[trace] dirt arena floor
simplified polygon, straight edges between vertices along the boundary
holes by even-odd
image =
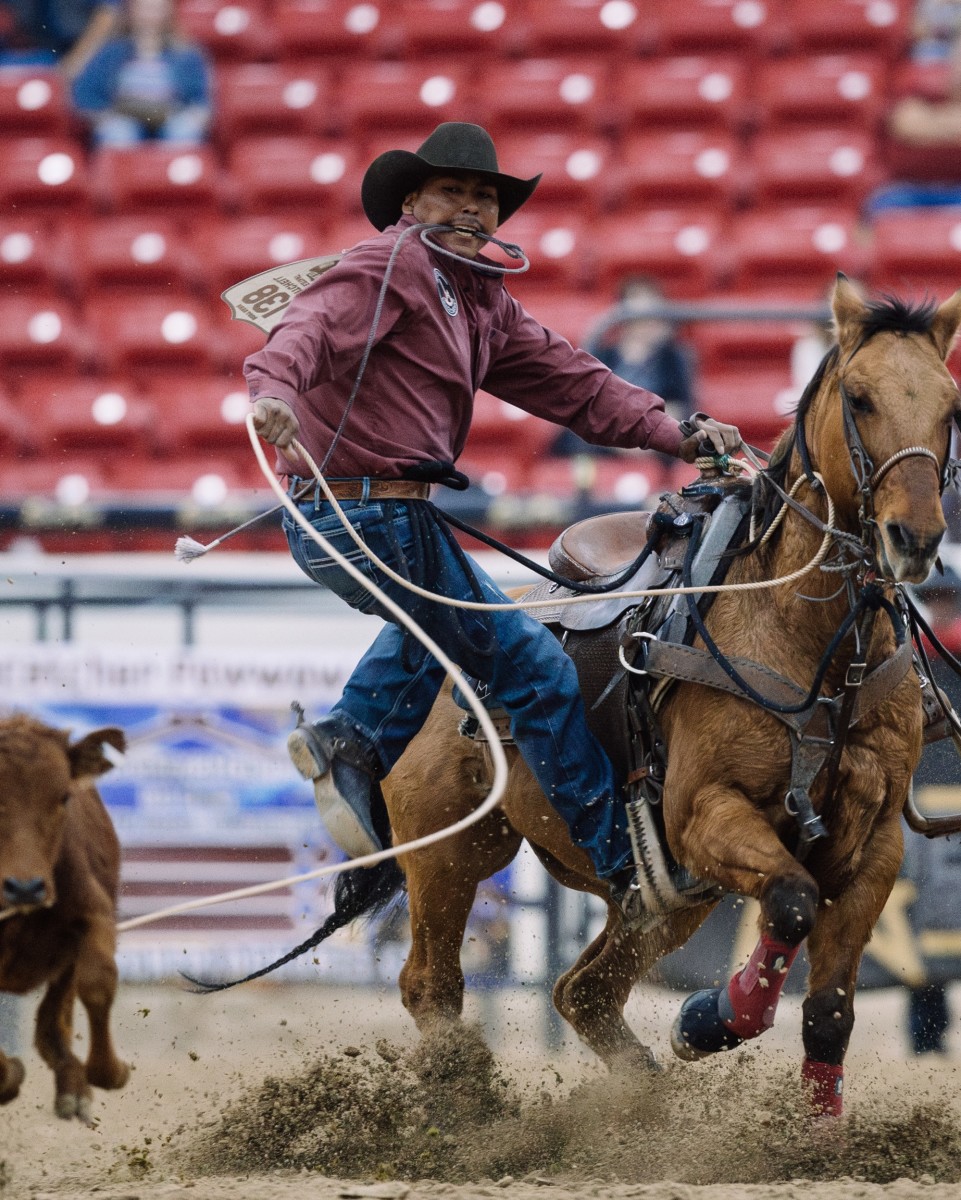
[[[848,1066],[846,1119],[828,1129],[806,1121],[797,1078],[800,1058],[799,1002],[784,998],[776,1027],[754,1048],[695,1065],[672,1062],[667,1033],[681,997],[652,988],[637,989],[628,1009],[634,1026],[668,1067],[657,1078],[613,1079],[575,1044],[547,1048],[541,996],[520,992],[471,999],[468,1017],[484,1029],[494,1057],[469,1033],[425,1055],[395,992],[252,984],[218,996],[194,996],[174,987],[123,987],[116,1008],[117,1043],[136,1068],[123,1093],[97,1093],[93,1129],[53,1116],[51,1078],[32,1050],[24,1054],[29,1076],[19,1100],[0,1111],[0,1198],[131,1200],[322,1200],[344,1197],[468,1200],[485,1196],[683,1200],[961,1199],[961,1013],[956,1013],[951,1054],[909,1060],[904,1034],[904,995],[898,992],[862,993]]]

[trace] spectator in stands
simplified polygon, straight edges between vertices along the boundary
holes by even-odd
[[[205,141],[211,116],[211,69],[205,53],[200,47],[186,42],[176,33],[174,0],[128,0],[118,34],[104,44],[74,81],[73,96],[75,106],[91,125],[94,143],[100,146],[131,146],[148,139],[194,145]]]
[[[911,56],[915,61],[930,62],[947,62],[956,56],[958,38],[961,34],[961,0],[917,0],[912,22],[912,37]]]
[[[588,335],[584,348],[627,382],[658,394],[665,401],[665,410],[679,422],[688,419],[695,410],[695,361],[693,349],[678,338],[675,324],[661,317],[651,315],[651,311],[665,304],[665,298],[656,281],[647,277],[633,276],[624,280],[619,290],[617,305],[602,317],[595,333]],[[568,458],[579,454],[616,453],[613,449],[591,445],[569,429],[565,429],[552,444],[551,453]]]
[[[397,585],[357,549],[292,446],[297,439],[327,473],[351,525],[377,556],[423,589],[457,600],[504,603],[504,593],[459,548],[439,509],[427,501],[430,481],[464,482],[453,467],[467,437],[474,395],[479,388],[604,443],[652,447],[692,462],[703,442],[724,453],[740,446],[738,429],[698,415],[685,428],[665,412],[660,397],[617,378],[600,362],[540,325],[505,289],[495,265],[480,253],[497,228],[530,198],[538,182],[501,173],[491,136],[479,126],[454,121],[440,125],[415,152],[390,149],[367,169],[361,188],[363,208],[379,235],[363,240],[292,301],[263,348],[244,362],[256,430],[279,450],[277,469],[300,496],[300,512],[316,531],[344,548],[373,582],[419,622],[457,663],[486,685],[487,695],[509,713],[518,748],[581,847],[589,854],[630,924],[642,917],[620,783],[610,760],[589,729],[573,665],[549,630],[516,607],[479,614],[432,603]],[[327,718],[294,729],[287,745],[296,769],[312,783],[319,812],[337,843],[353,857],[382,848],[371,782],[387,775],[425,721],[446,675],[443,666],[288,514],[284,522],[292,554],[305,573],[356,608],[388,619]],[[431,241],[421,224],[442,225]]]
[[[73,79],[117,28],[122,0],[6,0],[0,4],[0,65],[58,65],[69,79]]]
[[[867,212],[872,215],[887,208],[950,205],[961,203],[961,181],[956,163],[961,149],[961,4],[954,0],[921,0],[916,10],[911,58],[918,64],[944,64],[945,74],[942,94],[908,95],[897,101],[888,113],[887,126],[895,162],[906,156],[907,165],[894,171],[908,181],[884,185],[867,202]]]

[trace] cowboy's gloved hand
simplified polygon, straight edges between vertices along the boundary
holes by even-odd
[[[299,423],[291,408],[286,402],[274,397],[261,397],[255,403],[252,411],[254,427],[259,436],[282,451],[289,450],[293,441],[299,435]]]
[[[687,421],[681,423],[681,431],[686,435],[680,445],[677,456],[686,462],[693,462],[699,455],[712,453],[719,455],[735,453],[743,443],[738,427],[719,422],[703,413],[697,413]]]

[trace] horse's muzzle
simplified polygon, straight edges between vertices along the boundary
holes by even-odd
[[[944,532],[943,527],[933,533],[923,533],[913,529],[906,521],[889,520],[880,527],[880,538],[882,554],[891,576],[897,582],[919,583],[926,579],[934,565]]]

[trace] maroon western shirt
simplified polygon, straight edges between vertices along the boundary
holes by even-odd
[[[433,252],[413,232],[406,237],[395,260],[374,343],[354,405],[326,470],[330,476],[397,478],[411,466],[429,461],[456,461],[466,442],[476,390],[482,389],[529,412],[569,428],[591,443],[628,448],[648,448],[676,455],[682,437],[677,422],[665,413],[662,398],[625,382],[590,355],[539,324],[504,288],[502,277],[479,272],[464,261]],[[343,416],[369,334],[387,263],[398,237],[415,219],[405,215],[396,225],[348,250],[342,260],[296,297],[261,351],[248,356],[243,367],[252,399],[275,397],[290,404],[300,423],[299,439],[317,463],[322,464]],[[305,466],[278,454],[279,473],[305,475]]]

